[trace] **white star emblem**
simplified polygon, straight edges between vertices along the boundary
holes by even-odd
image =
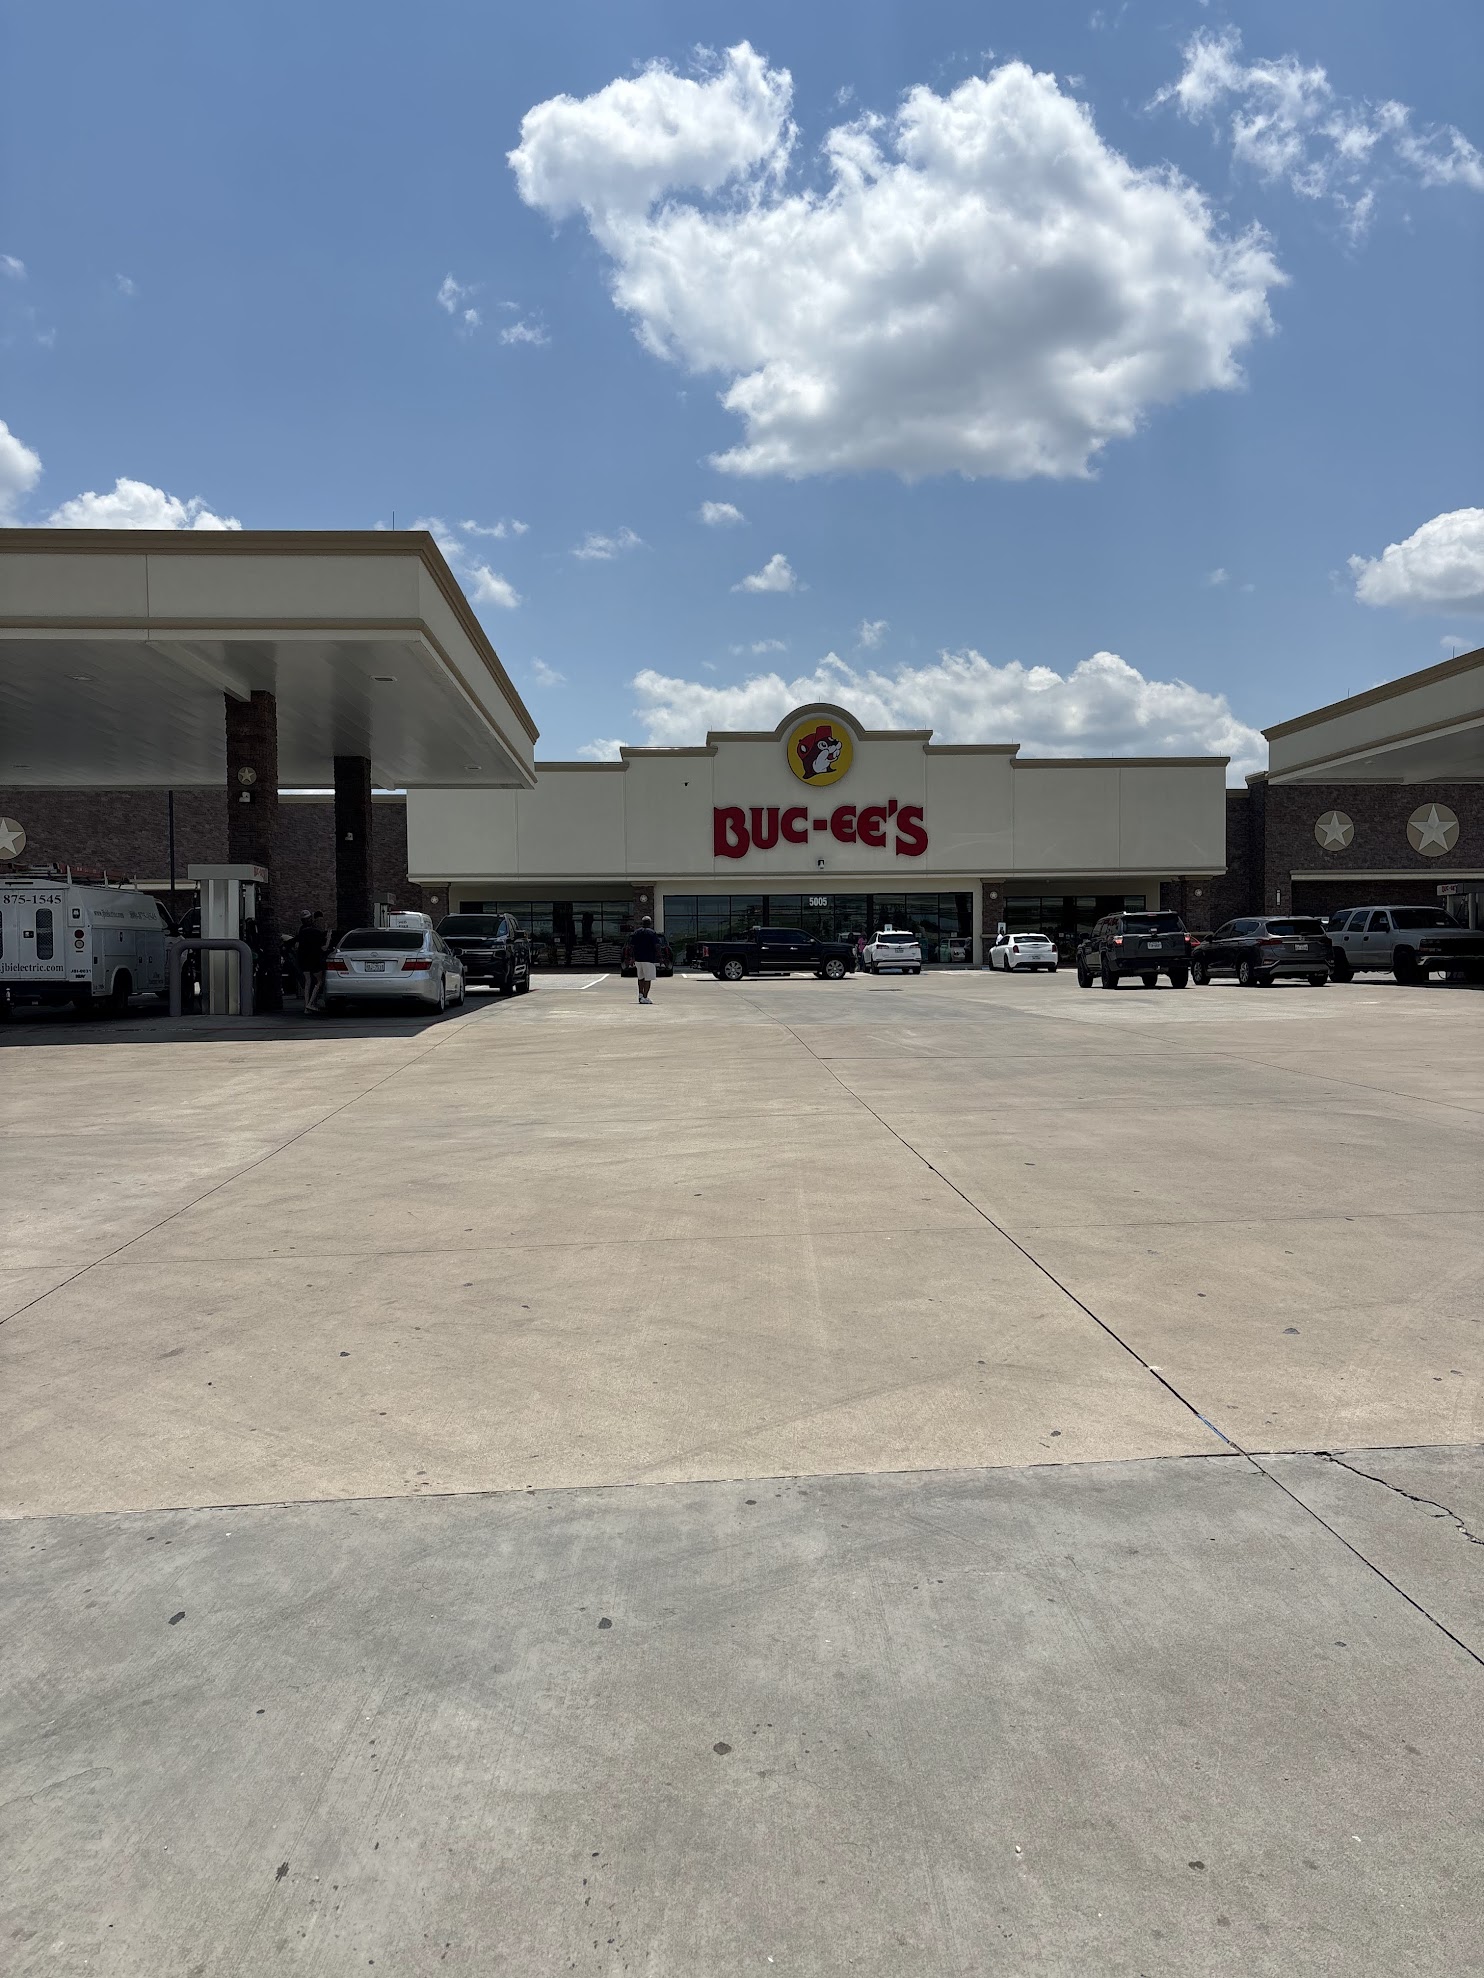
[[[10,859],[16,857],[24,847],[26,842],[26,834],[21,825],[13,819],[6,817],[0,817],[0,858]]]
[[[1414,849],[1420,853],[1435,856],[1451,850],[1458,834],[1458,820],[1451,810],[1433,803],[1425,809],[1419,808],[1409,820],[1408,835]]]
[[[1346,849],[1354,838],[1354,828],[1352,821],[1345,813],[1332,809],[1316,820],[1315,835],[1323,850]]]

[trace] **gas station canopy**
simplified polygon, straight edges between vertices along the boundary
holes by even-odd
[[[1264,730],[1269,746],[1269,783],[1357,782],[1404,784],[1476,782],[1484,777],[1484,647]]]
[[[224,532],[4,529],[0,535],[0,781],[12,787],[222,787],[227,769],[222,696],[245,702],[255,690],[276,695],[280,783],[287,787],[327,785],[337,756],[368,758],[378,787],[437,786],[533,787],[536,727],[431,536],[424,532]]]

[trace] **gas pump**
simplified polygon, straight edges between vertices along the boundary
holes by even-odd
[[[190,864],[187,877],[198,883],[201,909],[201,935],[206,938],[245,939],[247,923],[258,919],[261,894],[265,894],[270,876],[266,868],[257,864]],[[241,1009],[240,972],[237,961],[228,951],[207,951],[204,978],[207,1012],[212,1015],[239,1014]]]

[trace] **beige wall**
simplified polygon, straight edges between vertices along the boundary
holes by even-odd
[[[633,752],[620,764],[539,766],[537,789],[527,792],[412,790],[407,798],[411,875],[425,882],[466,878],[520,881],[554,877],[665,882],[739,892],[785,879],[834,891],[861,884],[933,891],[967,875],[1055,877],[1097,875],[1146,891],[1149,875],[1217,873],[1226,867],[1224,764],[1220,761],[1022,762],[1005,749],[934,749],[920,736],[856,737],[854,766],[836,785],[810,788],[790,772],[780,738],[715,736],[711,748],[671,752]],[[804,807],[812,822],[845,803],[860,808],[892,800],[922,806],[929,844],[919,858],[897,854],[894,821],[881,848],[842,844],[829,831],[810,831],[808,841],[726,859],[713,853],[713,807]]]

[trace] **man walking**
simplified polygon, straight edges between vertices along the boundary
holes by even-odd
[[[650,987],[656,977],[656,967],[661,951],[661,941],[653,928],[651,916],[644,916],[631,938],[631,949],[634,959],[638,990],[638,1001],[643,1006],[650,1006]]]

